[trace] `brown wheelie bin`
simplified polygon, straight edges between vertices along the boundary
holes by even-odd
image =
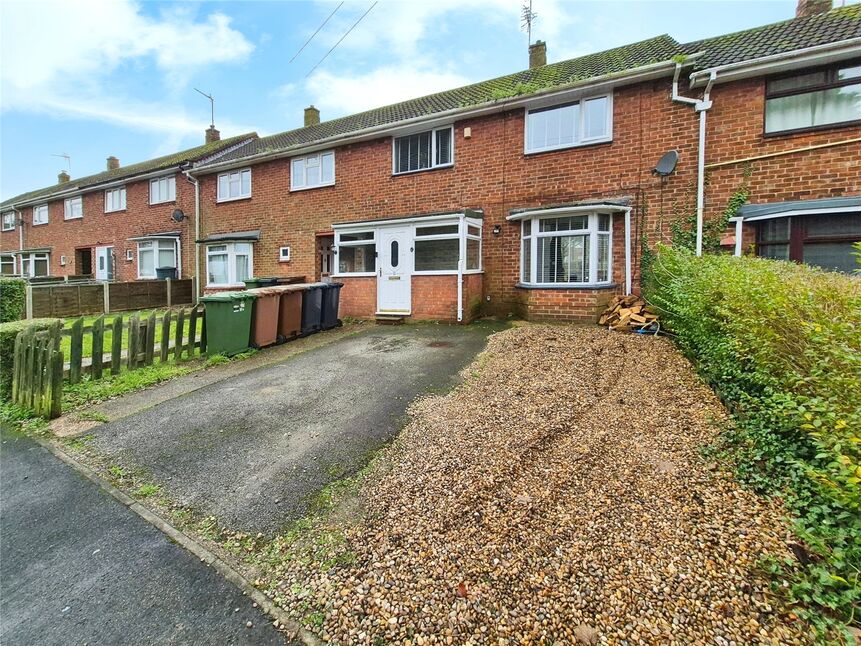
[[[280,299],[277,334],[280,343],[300,336],[302,325],[302,295],[307,286],[303,284],[292,284],[290,285],[281,285],[267,289],[280,293]]]
[[[252,318],[251,329],[251,347],[260,348],[275,344],[278,340],[278,331],[280,295],[276,288],[268,287],[255,288],[246,291],[256,296]]]

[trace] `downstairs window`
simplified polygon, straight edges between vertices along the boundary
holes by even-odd
[[[566,286],[609,284],[611,279],[612,242],[611,215],[606,213],[577,214],[558,217],[536,217],[522,221],[521,263],[521,282],[530,285]]]

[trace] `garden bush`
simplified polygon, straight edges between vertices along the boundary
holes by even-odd
[[[719,453],[732,459],[742,480],[764,493],[780,495],[795,518],[795,558],[767,564],[776,578],[789,584],[782,587],[799,613],[811,621],[825,639],[833,637],[837,626],[859,621],[861,553],[861,332],[861,278],[829,272],[797,264],[760,258],[708,255],[698,258],[685,249],[660,247],[652,262],[644,292],[679,346],[718,393],[734,417],[733,428],[726,432]]]
[[[26,295],[26,281],[19,278],[14,278],[0,277],[0,323],[19,320],[23,318],[24,314]]]
[[[62,319],[44,318],[0,323],[0,401],[9,401],[11,397],[13,369],[13,356],[15,339],[21,331],[32,328],[38,331],[47,329],[55,324],[62,324]]]

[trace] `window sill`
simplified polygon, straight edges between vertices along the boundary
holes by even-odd
[[[235,289],[240,288],[245,289],[245,283],[239,283],[237,284],[206,284],[204,289]]]
[[[31,224],[34,227],[41,226],[45,226],[49,224],[49,222],[43,222],[37,223],[35,222]]]
[[[800,128],[770,132],[763,132],[763,138],[768,139],[813,133],[831,130],[837,130],[845,128],[856,127],[861,125],[861,119],[851,121]]]
[[[291,186],[290,192],[298,192],[330,187],[336,186],[334,181],[327,183],[319,184],[311,186],[299,187],[295,187]]]
[[[374,272],[362,272],[360,273],[337,273],[331,274],[331,278],[341,278],[364,277],[376,277],[378,273]]]
[[[248,194],[247,196],[243,196],[228,198],[217,199],[216,203],[218,204],[227,203],[245,200],[250,200],[252,196]]]
[[[427,168],[418,169],[409,171],[397,172],[392,172],[392,177],[397,177],[417,174],[418,173],[440,170],[449,169],[454,167],[454,163],[448,163],[450,164],[439,165]]]
[[[612,137],[597,139],[575,144],[540,149],[531,151],[524,148],[524,155],[527,156],[539,155],[539,154],[579,148],[583,148],[598,145],[612,143],[613,139]]]
[[[157,206],[167,204],[176,204],[176,200],[175,199],[173,200],[169,200],[158,202],[150,202],[149,201],[148,206]]]
[[[64,215],[64,221],[82,220],[83,216],[65,217]]]
[[[1,232],[10,232],[15,231],[15,230],[14,226],[13,228],[6,228],[0,229]]]
[[[127,208],[122,208],[124,209],[120,209],[108,210],[104,211],[104,214],[119,213],[127,211]]]
[[[412,275],[417,276],[438,276],[447,275],[456,276],[459,272],[456,270],[417,270],[412,272]],[[481,269],[471,269],[469,270],[463,270],[463,275],[480,274],[485,272]]]
[[[514,286],[519,289],[540,290],[570,290],[574,289],[589,290],[598,290],[613,289],[618,287],[618,283],[564,283],[542,284],[523,283],[519,282]]]

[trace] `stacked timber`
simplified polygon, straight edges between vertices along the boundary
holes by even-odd
[[[657,328],[658,315],[646,304],[644,300],[636,295],[628,295],[626,296],[617,296],[612,299],[598,321],[599,325],[605,325],[612,329],[620,331],[632,331],[647,328]]]

